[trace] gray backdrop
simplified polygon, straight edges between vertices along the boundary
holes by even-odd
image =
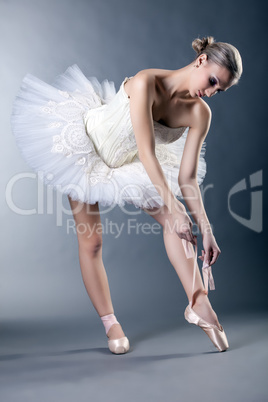
[[[265,294],[267,277],[262,199],[263,193],[262,177],[266,166],[266,123],[267,74],[265,9],[262,1],[218,1],[94,0],[61,0],[9,1],[0,0],[1,78],[1,126],[2,130],[1,167],[1,246],[0,321],[19,319],[83,317],[96,325],[102,325],[88,297],[82,281],[78,258],[77,238],[72,229],[68,230],[72,218],[67,198],[63,196],[62,214],[46,210],[46,204],[37,199],[37,180],[30,178],[16,181],[12,190],[13,207],[5,196],[7,187],[18,174],[33,173],[21,157],[11,132],[9,119],[13,100],[25,74],[29,71],[49,84],[70,65],[77,63],[86,76],[95,76],[101,81],[106,78],[115,82],[117,90],[125,76],[135,75],[140,69],[151,68],[177,69],[189,64],[195,56],[190,43],[197,37],[212,35],[217,41],[230,42],[238,48],[243,60],[244,72],[239,85],[220,95],[206,100],[212,108],[213,118],[207,141],[206,159],[208,171],[203,186],[205,207],[222,254],[213,268],[216,290],[208,293],[216,314],[268,309]],[[123,227],[122,234],[118,237],[110,232],[104,233],[103,257],[109,280],[115,313],[127,325],[128,318],[149,320],[174,320],[183,314],[187,299],[181,284],[167,257],[160,230],[136,233],[134,229],[127,234],[127,226],[130,219],[140,223],[155,223],[152,218],[132,206],[127,206],[124,212],[118,207],[102,214],[102,223],[106,228],[108,221]],[[24,210],[39,209],[35,214],[23,215],[14,210],[14,205]],[[199,235],[199,256],[201,252],[202,240]]]

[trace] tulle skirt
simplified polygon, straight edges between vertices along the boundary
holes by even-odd
[[[104,206],[132,204],[139,208],[150,208],[164,206],[163,200],[150,179],[143,165],[137,156],[130,162],[116,168],[108,167],[97,152],[86,131],[84,117],[88,110],[95,108],[104,107],[111,102],[116,93],[114,82],[105,80],[101,83],[94,77],[86,77],[77,65],[73,65],[55,79],[54,83],[50,85],[30,74],[25,75],[19,91],[14,101],[11,122],[12,129],[18,147],[25,161],[39,176],[44,183],[69,196],[74,200],[91,204],[98,202]],[[178,182],[179,171],[184,147],[188,132],[188,128],[179,139],[169,144],[161,144],[156,146],[156,155],[160,163],[169,185],[176,197],[183,198]],[[203,181],[206,174],[205,148],[207,143],[203,142],[198,163],[197,180],[199,186]],[[58,141],[60,134],[65,129],[65,140],[64,148]]]

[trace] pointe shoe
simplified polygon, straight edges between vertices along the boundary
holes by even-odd
[[[119,354],[123,354],[128,352],[130,346],[129,345],[129,341],[127,337],[126,336],[121,338],[112,340],[108,340],[108,345],[109,349],[112,353]]]
[[[128,338],[126,336],[116,339],[108,340],[108,346],[110,351],[115,354],[122,354],[127,353],[130,347]],[[104,316],[100,317],[104,325],[107,337],[108,337],[107,333],[108,333],[111,326],[115,324],[119,324],[114,314],[109,314]]]
[[[190,323],[194,324],[200,327],[208,336],[216,348],[221,352],[227,350],[229,346],[227,338],[223,328],[220,323],[220,328],[213,324],[209,323],[196,314],[192,308],[195,301],[194,300],[195,293],[194,292],[195,276],[196,268],[198,267],[197,260],[197,245],[195,245],[195,255],[193,252],[189,242],[183,239],[182,240],[184,250],[187,258],[195,258],[194,272],[193,277],[192,293],[192,297],[188,305],[185,310],[184,315],[185,319]],[[205,294],[208,294],[208,283],[211,290],[215,290],[215,285],[210,265],[203,261],[203,265],[202,270],[203,277],[205,290]]]
[[[227,350],[229,347],[228,341],[226,335],[222,326],[220,324],[220,329],[215,325],[209,323],[196,314],[189,304],[186,308],[184,314],[185,319],[190,323],[194,324],[200,327],[208,336],[216,348],[221,352]]]

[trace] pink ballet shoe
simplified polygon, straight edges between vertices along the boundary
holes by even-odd
[[[122,354],[127,353],[130,347],[128,338],[125,335],[124,337],[116,339],[110,340],[108,340],[108,346],[110,351],[115,354]],[[106,336],[113,324],[119,324],[114,314],[110,314],[100,317],[104,325],[106,333]]]
[[[192,306],[188,305],[185,310],[184,315],[185,319],[190,323],[194,324],[200,327],[208,336],[214,345],[220,352],[224,351],[229,348],[228,340],[227,339],[226,335],[222,326],[220,324],[220,329],[215,325],[211,324],[207,322],[197,315],[191,307]]]
[[[190,323],[194,324],[200,327],[208,336],[216,348],[221,352],[227,350],[229,347],[228,341],[222,325],[219,329],[216,325],[209,323],[196,314],[192,308],[194,301],[194,289],[196,268],[198,268],[197,259],[197,245],[195,245],[195,251],[194,255],[190,243],[184,239],[182,239],[184,250],[187,258],[194,258],[195,260],[193,279],[192,292],[192,297],[189,303],[185,310],[184,315],[185,319]],[[211,290],[215,290],[215,285],[212,273],[211,267],[204,260],[202,270],[203,278],[205,289],[206,294],[208,294],[208,284]]]

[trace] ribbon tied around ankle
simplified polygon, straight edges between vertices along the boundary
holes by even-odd
[[[194,269],[193,278],[192,291],[192,295],[190,303],[191,307],[193,305],[193,301],[194,289],[195,281],[196,269],[198,268],[197,257],[198,252],[197,251],[197,245],[195,245],[195,252],[193,255],[193,250],[191,246],[189,241],[182,239],[182,242],[187,259],[192,258],[194,258]],[[203,280],[206,293],[207,295],[208,293],[208,284],[210,289],[211,290],[215,290],[215,285],[213,276],[211,266],[204,261],[203,260],[202,272]]]

